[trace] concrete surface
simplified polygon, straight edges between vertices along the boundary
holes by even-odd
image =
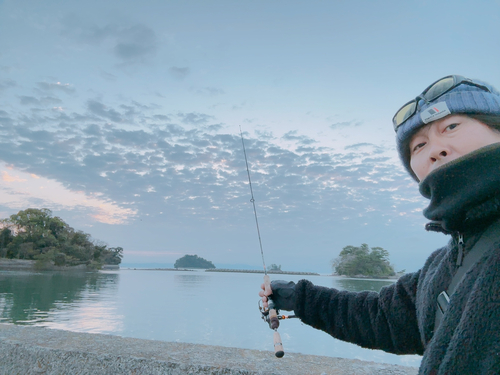
[[[7,324],[0,324],[0,374],[27,374],[127,374],[131,375],[150,374],[236,374],[240,375],[261,374],[305,375],[310,374],[340,374],[344,375],[367,374],[389,375],[418,374],[416,368],[346,359],[287,353],[282,359],[277,359],[272,352],[214,346],[135,339],[109,335],[81,333]]]

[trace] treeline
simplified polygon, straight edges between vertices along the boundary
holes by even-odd
[[[340,275],[352,276],[358,276],[384,277],[397,275],[394,268],[389,261],[389,252],[381,247],[376,247],[370,248],[367,244],[363,244],[359,247],[351,246],[347,246],[340,252],[339,257],[332,262],[332,267],[335,272]]]
[[[59,217],[53,217],[50,209],[36,209],[30,208],[20,212],[0,221],[1,228],[0,235],[0,258],[37,260],[36,265],[40,268],[47,264],[54,264],[58,266],[74,266],[83,264],[92,269],[99,269],[105,264],[116,265],[120,264],[123,256],[123,247],[110,247],[98,241],[92,240],[90,235],[71,227]]]

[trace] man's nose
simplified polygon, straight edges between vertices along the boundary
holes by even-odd
[[[430,158],[433,163],[437,161],[442,160],[449,156],[450,155],[450,151],[446,144],[442,143],[444,142],[435,141],[431,147],[430,154],[429,153]]]

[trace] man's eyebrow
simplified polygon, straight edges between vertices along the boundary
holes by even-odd
[[[413,142],[413,140],[419,137],[424,136],[428,132],[424,132],[422,128],[421,130],[420,130],[411,137],[410,142]]]

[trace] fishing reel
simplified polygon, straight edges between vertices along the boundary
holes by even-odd
[[[279,315],[279,310],[275,309],[274,304],[272,300],[268,298],[268,307],[262,306],[262,301],[263,300],[259,299],[258,306],[261,313],[261,318],[268,324],[270,328],[274,330],[278,328],[280,319],[281,320],[295,318],[297,317],[294,315]],[[270,311],[273,310],[276,312],[276,317],[271,317]]]

